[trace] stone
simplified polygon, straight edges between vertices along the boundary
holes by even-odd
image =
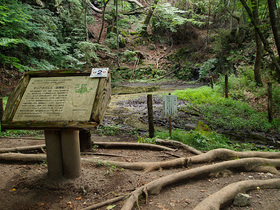
[[[234,203],[232,203],[236,206],[240,206],[242,207],[246,206],[250,206],[251,204],[251,196],[247,195],[249,194],[238,193],[235,198],[234,201]]]

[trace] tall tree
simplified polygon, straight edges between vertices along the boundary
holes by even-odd
[[[258,34],[264,46],[265,51],[267,51],[268,52],[273,63],[276,69],[277,77],[279,81],[280,79],[280,66],[276,58],[274,53],[269,44],[268,40],[267,40],[262,32],[258,26],[255,19],[254,20],[254,16],[251,10],[246,2],[246,0],[240,0],[242,4],[246,10],[250,18],[255,30]]]
[[[152,17],[157,4],[159,0],[154,0],[154,4],[152,5],[151,6],[145,19],[143,25],[141,33],[143,35],[147,35],[147,29],[149,24]]]
[[[277,49],[279,57],[280,55],[280,30],[280,22],[279,24],[280,19],[277,12],[277,7],[276,0],[267,0],[269,11],[270,21],[274,37],[275,42]]]
[[[256,54],[254,66],[254,73],[255,81],[257,85],[258,86],[262,86],[262,83],[260,71],[261,66],[262,52],[262,43],[260,38],[259,37],[258,33],[255,30],[255,34],[256,50]],[[253,9],[253,14],[254,18],[256,21],[257,26],[259,26],[259,22],[258,7],[258,2],[255,0],[251,0],[252,5]]]

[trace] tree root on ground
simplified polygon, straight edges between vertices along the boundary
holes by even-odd
[[[171,146],[178,148],[181,148],[196,155],[199,155],[203,153],[203,152],[200,151],[181,142],[172,140],[167,140],[157,139],[156,138],[155,143],[164,145]]]
[[[81,158],[83,162],[92,163],[98,165],[108,165],[108,164],[117,166],[121,168],[136,170],[143,170],[147,172],[164,168],[185,167],[190,164],[211,162],[217,159],[220,160],[229,160],[237,158],[249,158],[253,157],[266,158],[272,158],[270,159],[280,158],[280,153],[276,152],[257,152],[253,151],[241,152],[236,152],[231,150],[225,149],[216,149],[210,151],[206,153],[202,153],[202,154],[189,157],[178,158],[171,160],[159,162],[129,162],[111,161],[92,159]],[[30,156],[17,153],[10,153],[8,154],[0,154],[0,159],[13,161],[17,161],[36,162],[36,155]],[[270,166],[265,169],[275,173],[275,171]],[[37,161],[38,162],[42,161],[40,155]],[[262,166],[262,168],[258,169],[262,171],[265,170]]]
[[[45,144],[41,144],[43,145],[26,146],[19,147],[9,148],[0,148],[0,153],[16,152],[25,151],[35,150],[39,150],[40,148],[40,150],[45,147]]]
[[[222,205],[229,202],[234,199],[237,194],[241,192],[242,193],[246,192],[250,190],[256,190],[257,188],[258,187],[268,189],[273,189],[280,188],[280,179],[272,179],[268,180],[248,180],[230,184],[213,194],[209,196],[197,205],[194,209],[195,210],[219,210]]]
[[[128,210],[133,209],[134,204],[138,202],[138,198],[142,193],[146,191],[146,196],[148,193],[153,194],[159,194],[162,188],[180,182],[189,180],[193,178],[197,177],[210,175],[210,173],[216,173],[228,169],[238,169],[242,168],[246,171],[252,171],[260,166],[280,167],[280,160],[275,160],[259,158],[246,158],[244,159],[240,159],[227,161],[210,165],[207,165],[192,169],[172,174],[155,180],[143,186],[138,188],[134,191],[133,191],[129,197],[125,202],[121,210]],[[279,171],[277,174],[280,175]]]
[[[110,199],[106,201],[92,205],[82,209],[83,210],[92,210],[100,208],[104,206],[112,204],[118,202],[127,198],[130,194],[124,194],[126,195],[119,196],[115,198]]]
[[[175,152],[173,151],[175,150],[168,147],[153,144],[145,143],[138,143],[120,142],[95,142],[92,144],[96,145],[101,148],[120,148],[125,149],[123,148],[132,149],[143,149],[156,150],[171,151]]]

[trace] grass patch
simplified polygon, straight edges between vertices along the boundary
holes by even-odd
[[[199,109],[202,113],[207,123],[211,129],[216,129],[237,130],[242,131],[279,132],[280,130],[280,120],[276,119],[271,123],[268,122],[267,113],[265,112],[259,112],[250,106],[245,102],[240,101],[229,98],[224,98],[221,93],[217,92],[216,89],[213,90],[209,87],[204,86],[196,89],[188,89],[176,91],[175,93],[179,99],[185,100],[189,102],[187,106],[191,107],[195,107]]]
[[[155,134],[156,138],[165,139],[169,139],[178,141],[195,148],[201,151],[208,151],[219,148],[223,148],[232,150],[237,151],[274,151],[275,153],[275,150],[265,147],[261,148],[257,148],[255,144],[249,143],[234,143],[228,138],[225,135],[216,133],[217,132],[209,131],[187,131],[179,129],[173,130],[171,137],[170,135],[169,137],[169,131],[165,131],[157,132]],[[153,143],[155,142],[155,138],[152,139],[150,138],[145,139],[140,137],[138,142],[145,143]]]

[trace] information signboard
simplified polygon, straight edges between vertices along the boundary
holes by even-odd
[[[173,117],[177,115],[177,96],[175,95],[164,95],[163,98],[163,111],[164,117]]]
[[[99,80],[90,78],[87,76],[71,77],[45,77],[31,78],[16,112],[13,121],[28,121],[32,120],[39,121],[41,120],[46,121],[89,121],[98,85]]]

